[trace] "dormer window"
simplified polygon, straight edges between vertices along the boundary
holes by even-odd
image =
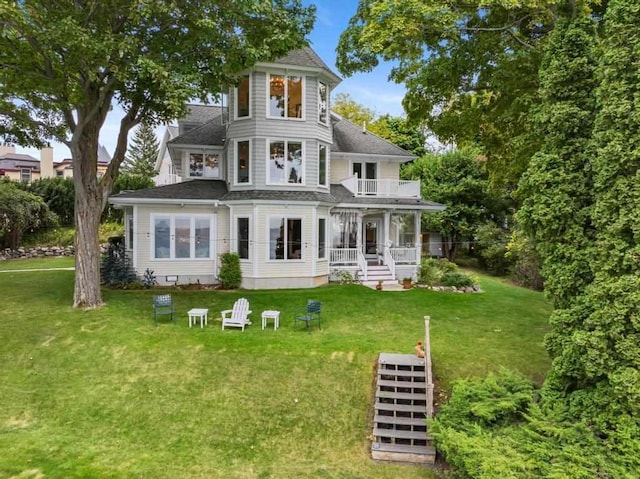
[[[236,88],[235,103],[236,108],[235,111],[235,118],[247,118],[251,116],[250,105],[250,75],[246,75],[241,78],[239,83]]]
[[[328,116],[327,114],[328,110],[328,88],[326,84],[322,82],[319,82],[318,87],[318,121],[326,125]]]
[[[268,116],[274,118],[295,118],[299,119],[303,118],[303,78],[299,76],[283,75],[270,74],[269,77],[269,97]]]

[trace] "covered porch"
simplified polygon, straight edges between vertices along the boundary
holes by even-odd
[[[369,280],[370,269],[375,266],[385,266],[394,281],[406,277],[415,277],[416,271],[421,259],[421,210],[385,209],[364,209],[336,209],[332,211],[330,223],[331,245],[329,251],[330,267],[332,271],[345,270],[365,281]]]

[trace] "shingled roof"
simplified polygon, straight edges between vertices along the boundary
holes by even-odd
[[[400,147],[368,131],[362,129],[353,123],[332,113],[333,139],[333,143],[331,147],[332,152],[369,154],[401,157],[405,157],[407,161],[416,158],[412,154]]]
[[[240,191],[232,191],[226,194],[221,201],[248,200],[267,200],[275,202],[281,201],[283,202],[302,201],[332,203],[338,202],[333,196],[328,193],[309,191],[291,191],[269,190],[242,190]]]
[[[222,107],[214,105],[190,104],[189,103],[188,108],[189,111],[186,117],[180,120],[189,123],[204,123],[212,119],[221,115]]]
[[[222,124],[222,120],[220,114],[218,116],[210,120],[199,126],[195,127],[172,139],[167,142],[168,144],[181,145],[202,145],[223,146],[226,134],[225,125]]]
[[[228,192],[227,187],[225,182],[220,180],[191,180],[173,184],[131,191],[126,190],[110,197],[111,200],[116,199],[160,199],[183,200],[219,200]]]
[[[310,67],[314,67],[326,70],[330,75],[334,77],[336,85],[342,80],[311,48],[307,46],[300,49],[290,51],[288,54],[274,61],[273,63],[278,64],[293,66]]]

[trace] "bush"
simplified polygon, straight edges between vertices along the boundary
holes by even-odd
[[[26,190],[42,198],[52,212],[57,215],[62,226],[72,226],[74,221],[75,189],[72,178],[47,178],[39,179],[25,185]]]
[[[110,239],[106,254],[102,257],[101,266],[101,279],[102,283],[108,286],[125,288],[138,281],[137,276],[126,253],[123,236]]]
[[[417,279],[419,283],[428,285],[432,285],[438,282],[440,278],[441,274],[441,270],[439,266],[441,260],[435,259],[426,259],[422,261],[419,271]]]
[[[476,253],[479,254],[482,267],[493,274],[500,275],[505,275],[510,271],[513,265],[513,257],[507,256],[507,244],[510,234],[507,230],[498,226],[494,223],[488,223],[479,227],[476,232],[477,238],[477,249]]]
[[[242,275],[240,265],[240,259],[238,254],[234,253],[225,253],[220,256],[221,264],[219,275],[220,286],[225,289],[235,289],[240,287],[242,280]]]
[[[444,286],[457,287],[464,287],[473,286],[474,282],[473,278],[466,274],[461,272],[445,272],[440,278],[439,283]]]

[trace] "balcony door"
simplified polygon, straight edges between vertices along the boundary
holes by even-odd
[[[373,162],[353,162],[352,167],[352,171],[353,175],[358,177],[359,180],[377,180],[377,163]],[[368,195],[366,194],[375,195],[377,191],[376,181],[358,181],[358,193]]]

